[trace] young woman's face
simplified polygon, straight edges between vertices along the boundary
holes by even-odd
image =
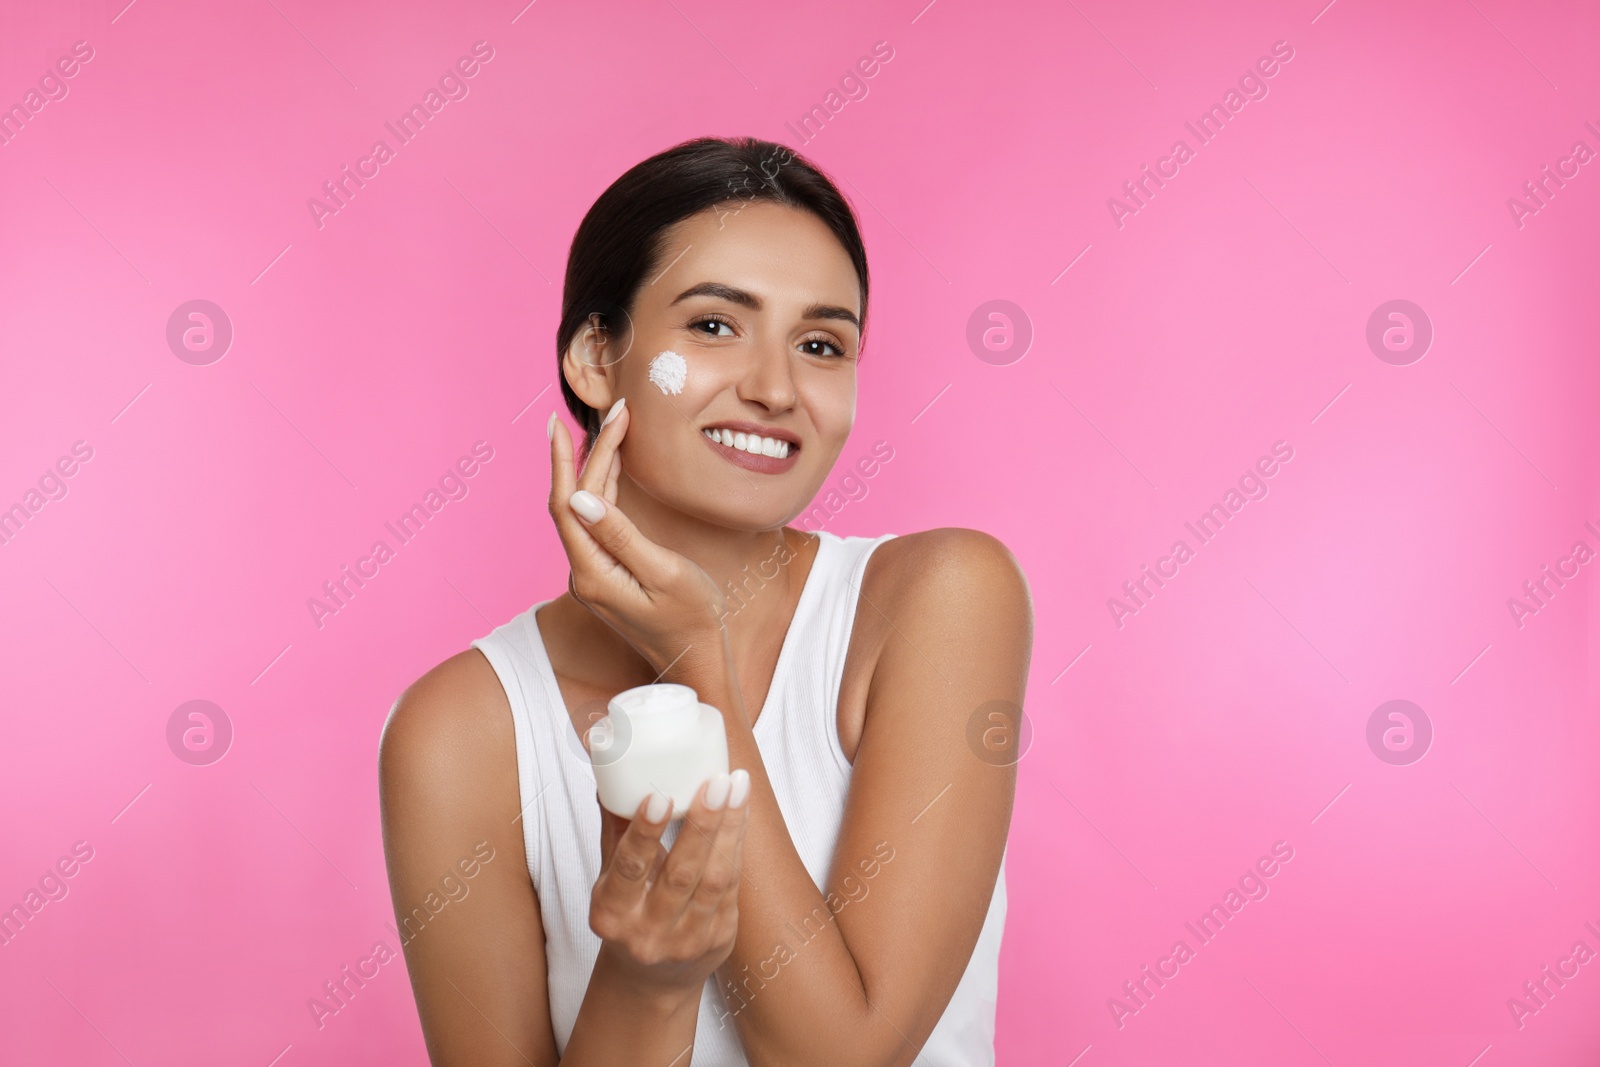
[[[789,522],[810,502],[837,459],[854,422],[861,299],[855,267],[834,234],[809,212],[764,201],[704,211],[667,230],[661,271],[643,283],[632,311],[633,336],[626,355],[612,367],[615,396],[625,396],[631,420],[621,449],[623,469],[646,492],[668,506],[734,529],[772,529]]]

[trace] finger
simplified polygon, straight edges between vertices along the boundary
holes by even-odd
[[[659,876],[651,888],[649,907],[660,921],[673,922],[682,915],[702,878],[712,851],[712,844],[724,818],[729,785],[729,775],[719,774],[701,786]]]
[[[629,820],[608,811],[600,803],[597,791],[596,801],[599,808],[601,821],[601,865],[602,871],[609,866],[617,844],[627,828]]]
[[[573,571],[569,586],[576,600],[578,585],[599,581],[609,567],[621,566],[639,582],[642,569],[645,576],[660,575],[675,556],[642,536],[621,511],[589,490],[577,490],[573,470],[573,443],[565,424],[553,417],[551,428],[552,469],[549,508]],[[626,417],[624,407],[616,420],[602,432],[608,432]],[[610,455],[614,457],[615,434]]]
[[[610,470],[607,477],[603,496],[608,503],[612,504],[616,503],[618,485],[622,469],[620,451],[613,458]]]
[[[749,814],[751,783],[748,770],[738,769],[732,773],[728,815],[725,819],[726,833],[731,843],[728,847],[732,865],[742,874],[743,854],[749,823]],[[737,894],[738,883],[731,890]],[[719,840],[716,847],[725,847]]]
[[[580,490],[572,495],[570,507],[580,520],[583,529],[596,547],[607,557],[624,567],[642,587],[658,589],[673,572],[676,555],[646,538],[616,505],[587,490]]]
[[[570,501],[576,489],[573,464],[573,443],[565,423],[552,414],[550,426],[551,462],[551,489],[548,508],[569,561],[575,573],[581,569],[587,575],[594,575],[611,563],[574,513]]]
[[[550,446],[551,470],[551,505],[571,494],[572,489],[571,480],[572,445],[570,436],[564,423],[556,413],[552,411],[547,428]]]
[[[736,896],[742,877],[741,863],[742,847],[748,822],[748,771],[736,770],[730,777],[730,793],[722,822],[711,844],[711,849],[700,881],[685,910],[683,921],[691,928],[698,929],[710,922],[729,896]]]
[[[654,794],[642,802],[616,844],[609,865],[602,870],[601,881],[606,882],[605,891],[623,908],[633,907],[645,895],[650,874],[655,867],[662,834],[669,821],[671,804],[670,799]],[[648,818],[652,801],[656,801],[656,810],[660,815],[659,821]]]
[[[597,494],[602,492],[613,461],[630,421],[630,414],[626,407],[626,397],[618,399],[606,415],[577,483],[577,487]]]

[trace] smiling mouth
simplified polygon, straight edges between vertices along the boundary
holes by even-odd
[[[703,435],[712,442],[745,454],[783,460],[799,450],[799,445],[784,439],[722,428],[708,428],[702,431]]]

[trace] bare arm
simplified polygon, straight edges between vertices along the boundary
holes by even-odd
[[[851,656],[873,655],[866,719],[826,894],[819,894],[790,839],[728,668],[714,657],[690,662],[681,678],[726,713],[731,762],[751,770],[752,804],[745,848],[746,868],[760,873],[741,898],[739,934],[732,954],[720,970],[725,1001],[752,1064],[910,1064],[949,1003],[982,928],[1006,840],[1015,785],[1015,767],[981,759],[968,745],[968,723],[983,706],[997,700],[1021,709],[1031,645],[1031,611],[1026,584],[1012,557],[998,541],[970,531],[941,530],[891,541],[878,549],[863,587],[859,627],[876,634],[870,646],[853,639]]]
[[[506,1065],[552,1067],[559,1061],[549,1013],[543,925],[528,871],[523,840],[511,710],[493,669],[477,650],[469,650],[436,667],[400,696],[386,723],[380,749],[380,779],[385,848],[394,906],[430,1059],[438,1067]],[[660,938],[655,970],[639,968],[637,956],[620,941],[604,941],[561,1064],[567,1067],[623,1063],[670,1064],[692,1045],[704,978],[728,950],[723,944],[713,959],[662,981],[652,979],[678,962],[671,956],[684,942]],[[715,895],[698,889],[707,859],[684,852],[682,893],[647,894],[643,877],[667,856],[658,841],[666,823],[612,818],[603,847],[607,862],[601,877],[613,890],[604,899],[637,899],[639,909],[607,909],[608,933],[630,936],[660,928],[639,921],[646,900],[677,899],[686,911],[712,897],[704,912],[727,921],[729,945],[737,918],[716,906],[735,872],[722,870]],[[698,806],[689,815],[715,837],[723,817]],[[737,839],[717,838],[725,850],[737,857]],[[712,840],[684,828],[691,840]]]
[[[406,690],[390,712],[380,746],[380,787],[385,850],[395,915],[432,1064],[556,1065],[557,1054],[548,1011],[543,926],[528,872],[522,836],[511,712],[493,671],[480,652],[471,649],[443,662]],[[494,856],[468,881],[456,865],[486,840]],[[470,888],[465,898],[449,899],[441,881],[450,874]]]

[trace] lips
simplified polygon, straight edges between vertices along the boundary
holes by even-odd
[[[774,458],[787,458],[792,448],[791,443],[785,439],[753,433],[740,432],[723,428],[709,428],[701,432],[712,441],[752,455],[763,455]]]
[[[782,473],[794,467],[800,446],[797,436],[788,431],[746,422],[727,422],[704,427],[701,432],[708,445],[725,459],[737,466],[761,473]]]

